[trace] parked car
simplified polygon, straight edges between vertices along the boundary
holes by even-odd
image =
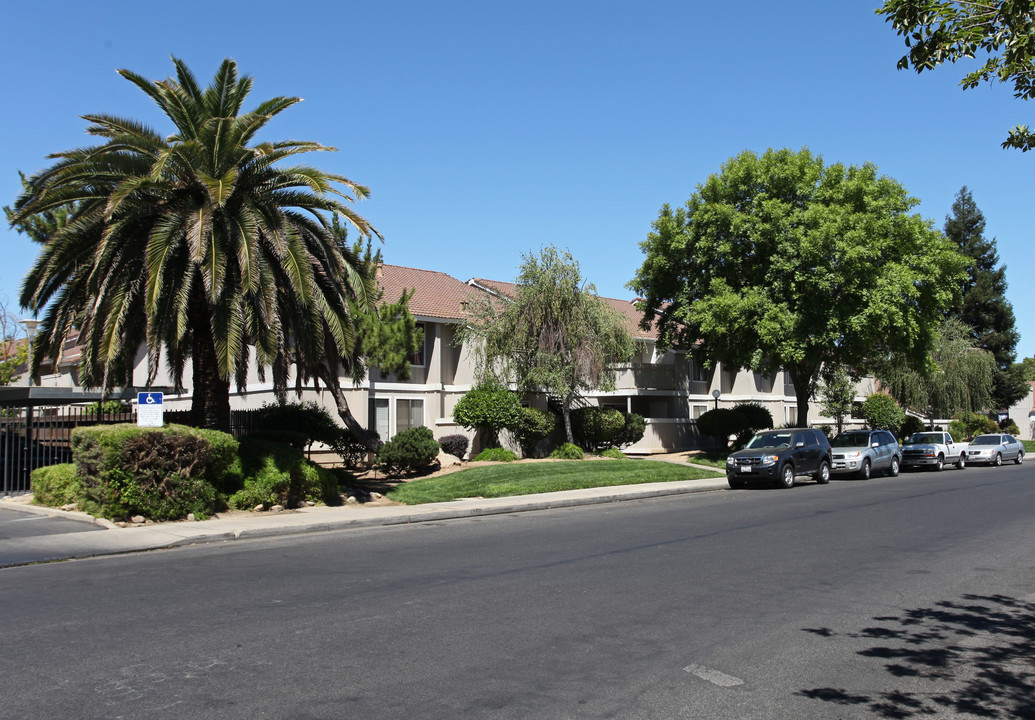
[[[907,440],[902,450],[901,468],[928,467],[940,472],[946,464],[954,464],[957,469],[961,469],[965,467],[968,456],[968,447],[966,443],[956,443],[948,432],[936,431],[916,432]]]
[[[899,474],[901,458],[901,448],[893,434],[885,430],[853,430],[840,433],[831,441],[832,451],[832,460],[831,471],[835,474],[853,474],[863,479],[870,479],[872,472],[885,472],[893,478]]]
[[[809,428],[791,428],[793,429],[768,430],[757,433],[744,448],[729,455],[726,465],[726,474],[731,488],[745,487],[749,482],[761,480],[769,482],[778,487],[790,488],[794,486],[798,477],[811,476],[820,484],[828,483],[830,478],[831,450],[829,442],[821,431]]]
[[[1022,443],[1010,435],[1004,434],[986,434],[975,437],[970,443],[967,456],[970,463],[983,463],[1000,467],[1004,461],[1012,460],[1017,464],[1022,464],[1024,456],[1024,447]]]

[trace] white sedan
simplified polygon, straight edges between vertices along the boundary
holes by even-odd
[[[978,436],[971,440],[967,456],[968,463],[983,463],[1000,467],[1004,461],[1012,460],[1017,464],[1022,464],[1024,456],[1024,447],[1022,443],[1010,435],[1002,434],[987,434]]]

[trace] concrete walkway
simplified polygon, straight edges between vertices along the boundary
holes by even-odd
[[[394,525],[530,511],[660,497],[729,488],[725,476],[704,479],[577,490],[489,499],[478,498],[410,506],[349,505],[338,507],[317,506],[288,511],[240,514],[196,522],[172,522],[122,528],[83,513],[62,511],[8,500],[0,501],[0,509],[77,520],[102,526],[98,531],[48,535],[0,540],[0,567],[68,559],[125,553],[195,544],[303,534],[365,527]]]

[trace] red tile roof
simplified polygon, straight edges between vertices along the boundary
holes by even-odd
[[[384,299],[389,302],[395,302],[405,290],[413,290],[414,294],[410,302],[410,311],[416,316],[456,320],[466,319],[465,303],[477,291],[468,285],[444,273],[385,264],[380,267],[378,279],[384,293]]]
[[[648,339],[655,340],[659,337],[656,326],[652,326],[648,331],[640,328],[639,324],[643,317],[643,313],[637,310],[634,301],[605,297],[601,296],[601,299],[624,319],[626,328],[632,337],[638,339]],[[513,283],[480,278],[474,278],[468,282],[474,285],[483,287],[511,298],[516,297],[518,285]]]

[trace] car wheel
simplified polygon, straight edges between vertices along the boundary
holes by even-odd
[[[781,469],[777,485],[783,488],[792,488],[795,484],[795,479],[794,468],[790,463],[786,463]]]
[[[1019,451],[1017,456],[1015,460],[1015,464],[1019,465],[1022,464],[1024,455],[1023,451]]]
[[[822,461],[819,469],[815,476],[814,476],[817,483],[822,484],[827,484],[830,480],[830,468],[828,463],[824,460]]]
[[[862,468],[858,472],[858,477],[864,480],[869,480],[871,476],[871,462],[867,459],[865,459]]]
[[[944,466],[944,455],[939,454],[935,463],[934,468],[935,471],[941,471]]]
[[[955,467],[960,470],[964,469],[966,465],[966,458],[965,453],[961,452],[956,463]]]
[[[890,477],[897,477],[900,472],[900,465],[898,457],[893,457],[889,468],[887,472]]]
[[[1000,453],[997,453],[992,463],[994,466],[998,467],[1002,465],[1002,457]]]

